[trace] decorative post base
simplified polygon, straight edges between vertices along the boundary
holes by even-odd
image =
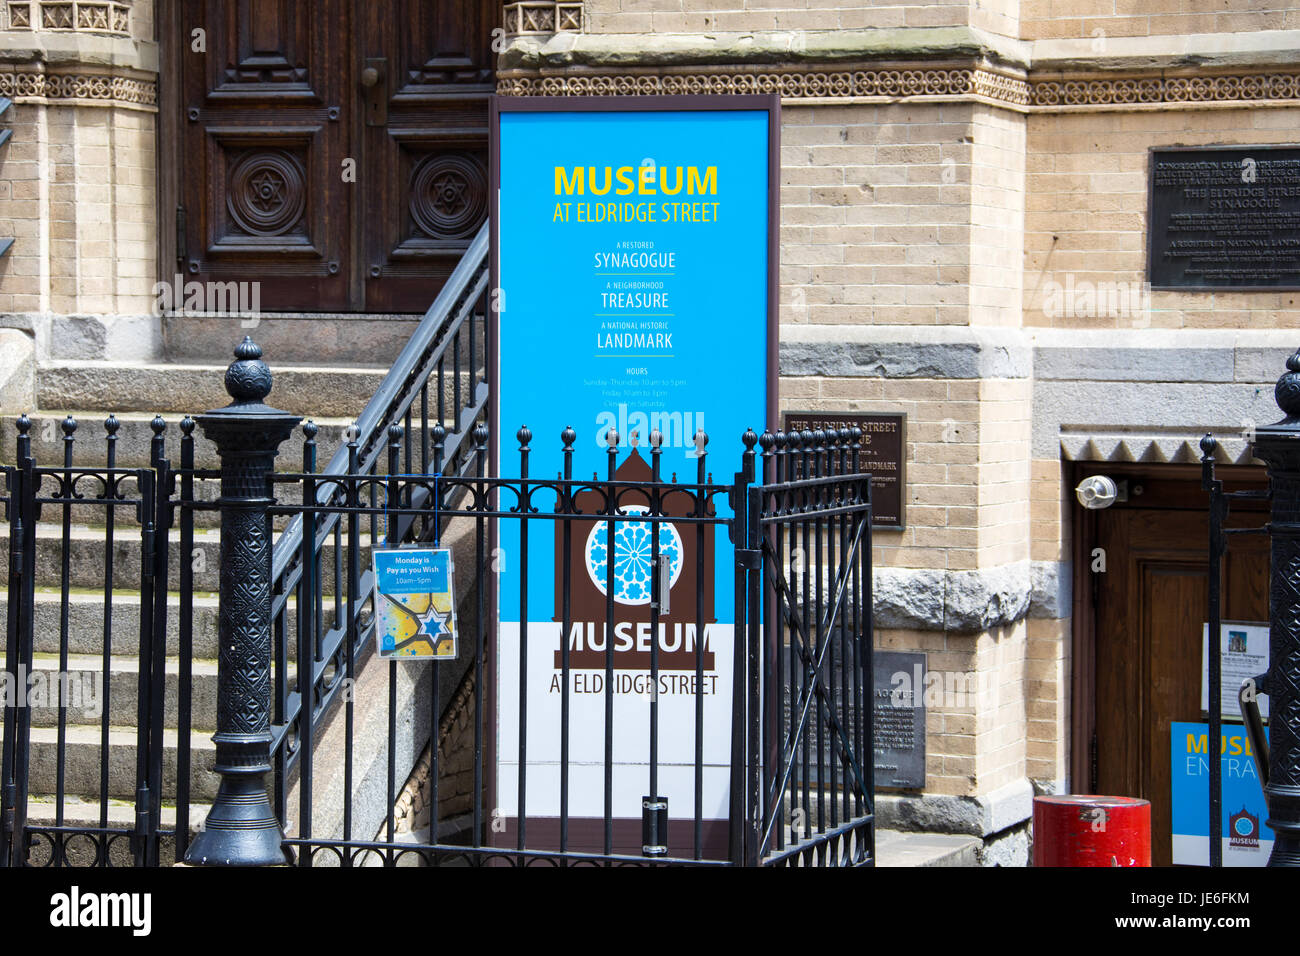
[[[205,435],[214,442],[221,460],[218,694],[215,770],[222,776],[218,794],[202,831],[191,844],[184,860],[191,865],[262,866],[293,862],[282,845],[283,833],[268,798],[264,777],[270,770],[272,571],[271,478],[278,449],[301,419],[262,403],[271,390],[272,378],[257,345],[245,336],[226,375],[225,384],[233,403],[196,418]]]
[[[228,774],[223,776],[215,802],[209,813],[203,829],[192,841],[185,858],[189,865],[244,866],[273,866],[294,863],[292,855],[283,845],[283,833],[271,807],[264,781],[261,775],[252,776]]]

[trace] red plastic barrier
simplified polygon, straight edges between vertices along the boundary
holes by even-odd
[[[1034,867],[1149,867],[1151,863],[1151,830],[1150,805],[1147,800],[1119,796],[1066,795],[1036,797],[1034,803],[1033,826],[1034,830],[1033,863]]]

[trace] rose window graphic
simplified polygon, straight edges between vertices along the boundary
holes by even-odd
[[[628,605],[644,605],[650,603],[652,591],[652,521],[625,521],[614,524],[614,598],[617,603]],[[606,593],[608,549],[606,522],[597,522],[586,541],[586,566],[589,577],[602,594]],[[675,585],[682,569],[682,541],[675,528],[667,522],[659,523],[659,554],[669,561],[669,588]],[[649,509],[645,506],[626,506],[619,509],[621,514],[645,514]]]

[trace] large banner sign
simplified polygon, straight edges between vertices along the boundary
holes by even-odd
[[[768,97],[496,99],[494,258],[497,304],[495,453],[500,475],[518,474],[518,428],[531,429],[530,475],[554,479],[563,469],[561,432],[570,425],[577,434],[572,473],[581,478],[608,476],[606,434],[618,432],[617,478],[650,479],[650,431],[663,434],[662,478],[695,481],[698,430],[708,433],[707,465],[716,480],[729,483],[740,466],[742,432],[775,421],[774,259],[776,100]],[[650,695],[659,702],[659,788],[673,821],[695,818],[695,694],[704,696],[703,820],[728,816],[735,567],[725,529],[709,527],[701,551],[694,526],[661,524],[659,549],[669,560],[670,607],[650,634],[648,522],[621,522],[615,533],[615,625],[610,635],[606,620],[606,523],[575,524],[570,560],[572,627],[562,634],[561,523],[539,520],[528,524],[526,715],[519,713],[522,554],[517,520],[499,525],[496,776],[496,806],[508,821],[518,818],[519,728],[526,726],[526,811],[529,834],[545,831],[534,823],[560,816],[562,641],[571,649],[569,811],[571,819],[604,817],[605,695],[613,693],[613,815],[636,835],[616,849],[638,853],[643,796],[648,794]],[[704,622],[696,619],[697,562],[705,566]],[[659,681],[651,687],[650,641],[659,641]],[[613,643],[614,682],[606,687],[606,641]],[[696,687],[697,647],[704,652],[704,681]]]

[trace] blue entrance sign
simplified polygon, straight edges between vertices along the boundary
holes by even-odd
[[[1221,753],[1223,866],[1265,866],[1272,849],[1273,833],[1265,824],[1268,814],[1248,737],[1242,725],[1223,724]],[[1171,722],[1172,862],[1177,865],[1209,865],[1209,800],[1208,723]]]
[[[494,170],[498,193],[494,222],[497,318],[495,452],[503,476],[518,470],[517,429],[529,426],[531,475],[553,479],[563,468],[561,432],[570,425],[577,434],[572,473],[581,478],[608,474],[607,433],[618,432],[618,477],[649,478],[651,431],[662,433],[664,479],[695,480],[698,432],[708,433],[708,470],[728,483],[740,464],[741,434],[775,421],[774,143],[777,132],[775,100],[763,97],[548,101],[497,99]],[[701,814],[707,820],[727,816],[734,573],[725,532],[709,528],[705,554],[694,554],[695,530],[686,525],[661,524],[660,551],[666,559],[671,613],[660,614],[658,635],[649,634],[650,522],[620,522],[614,537],[614,817],[640,820],[647,785],[649,641],[660,644],[660,789],[674,818],[694,816],[695,693],[705,695],[706,769]],[[553,817],[559,813],[561,640],[571,645],[570,812],[573,817],[601,817],[604,803],[606,561],[611,546],[604,523],[578,529],[573,541],[572,629],[561,634],[559,524],[530,524],[527,561],[527,816]],[[507,818],[517,816],[521,596],[518,522],[501,522],[498,544],[497,800]],[[696,621],[695,612],[695,561],[705,561],[708,620]],[[694,687],[697,649],[707,662],[703,687]]]

